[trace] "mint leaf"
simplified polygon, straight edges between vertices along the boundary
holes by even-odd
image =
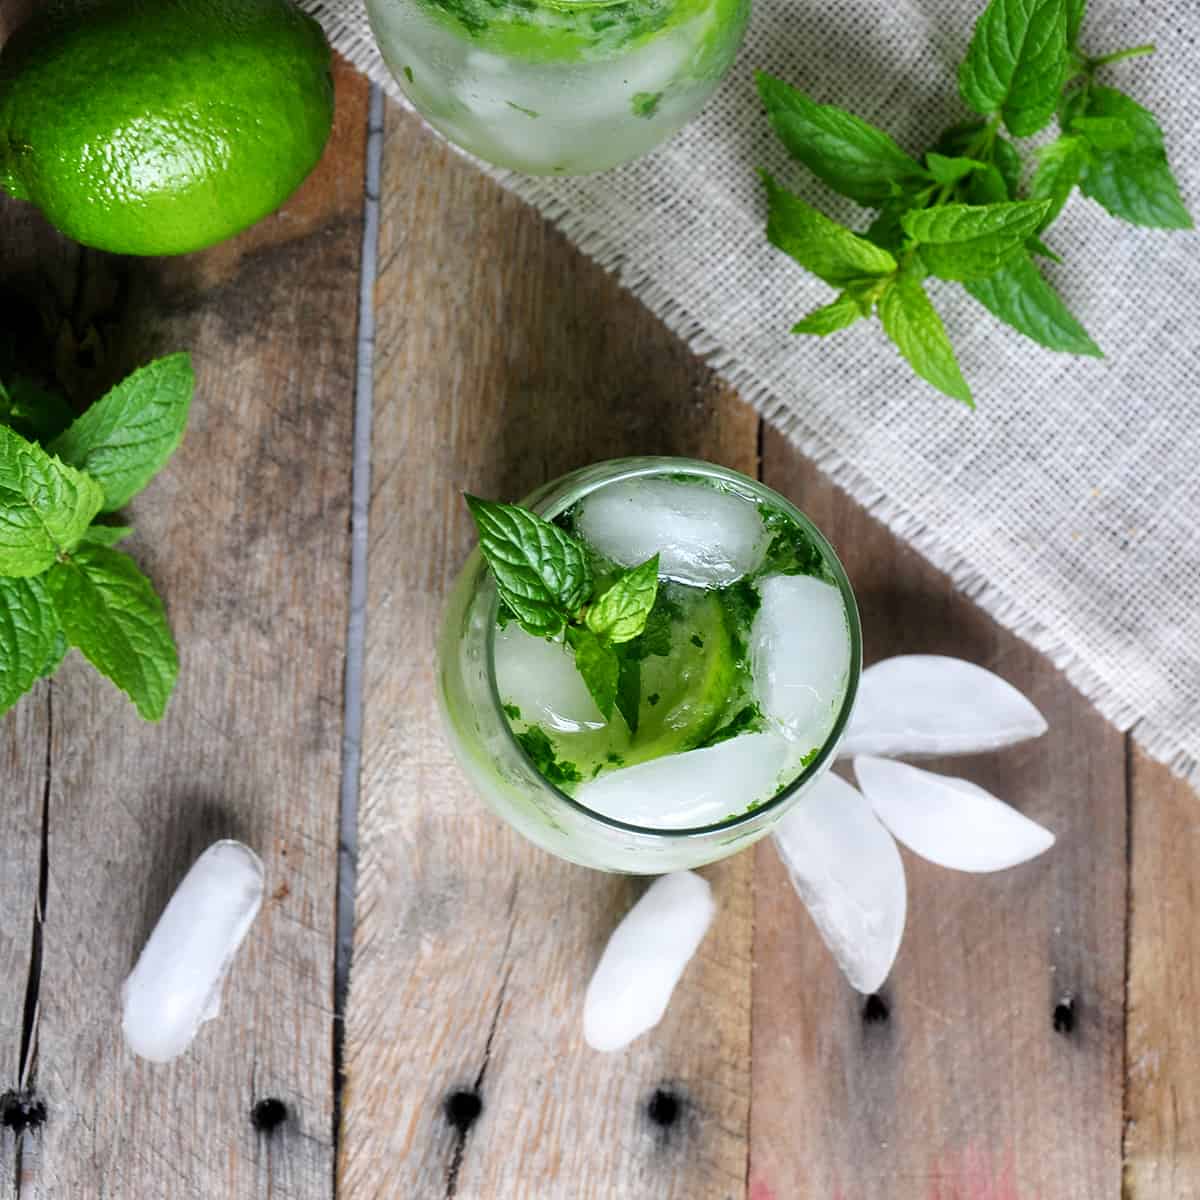
[[[1089,145],[1099,150],[1115,150],[1127,147],[1134,141],[1135,131],[1128,122],[1118,117],[1080,116],[1070,122],[1070,131],[1082,136]]]
[[[932,151],[948,157],[964,157],[979,161],[988,161],[988,166],[998,170],[1006,186],[1006,195],[997,196],[984,202],[1015,198],[1019,189],[1022,167],[1021,155],[1013,144],[993,131],[987,134],[988,124],[982,120],[975,119],[949,127],[943,131]]]
[[[1034,199],[1050,201],[1040,224],[1041,229],[1048,227],[1060,212],[1073,189],[1079,181],[1086,165],[1088,156],[1086,145],[1081,138],[1065,135],[1037,150],[1037,165],[1031,184],[1031,194]]]
[[[836,106],[818,104],[798,90],[764,72],[757,72],[756,83],[773,128],[789,153],[835,190],[866,207],[880,207],[902,189],[929,179],[928,173],[887,134]]]
[[[59,555],[73,548],[103,503],[102,489],[92,478],[66,465],[6,426],[0,426],[0,575],[14,577],[37,576],[51,566]]]
[[[616,705],[632,735],[637,733],[639,722],[641,687],[641,659],[620,653]]]
[[[651,559],[625,572],[599,596],[593,601],[587,611],[586,625],[594,633],[612,645],[627,642],[643,632],[657,595],[659,555],[655,554]]]
[[[967,291],[997,317],[1034,341],[1053,350],[1102,358],[1102,352],[1026,255],[990,276],[964,283]]]
[[[518,506],[487,501],[467,494],[466,501],[479,533],[481,550],[493,573],[501,599],[524,630],[536,636],[555,636],[586,601],[592,588],[592,573],[584,550],[576,541],[553,524]]]
[[[133,560],[121,552],[99,545],[82,545],[68,560],[56,563],[47,576],[47,585],[57,614],[69,641],[100,671],[130,697],[143,719],[156,721],[162,718],[178,672],[178,659],[161,600]]]
[[[620,661],[616,651],[588,628],[568,625],[565,638],[574,651],[575,663],[599,710],[606,720],[610,719],[617,696]]]
[[[1066,19],[1068,48],[1073,49],[1076,45],[1080,28],[1085,12],[1087,0],[1067,0],[1067,15]]]
[[[80,543],[111,547],[117,544],[133,533],[133,529],[128,526],[93,525],[83,535]]]
[[[982,168],[986,165],[971,158],[943,155],[931,150],[926,156],[926,165],[936,181],[941,185],[952,186],[973,172]]]
[[[901,222],[905,232],[921,246],[921,257],[929,271],[944,279],[964,280],[988,275],[1022,252],[1025,239],[1035,232],[1048,205],[1045,201],[1017,201],[986,205],[949,204],[906,214]]]
[[[985,117],[999,111],[1009,131],[1016,137],[1029,136],[1043,128],[1054,114],[1069,67],[1067,43],[1067,0],[992,0],[978,20],[966,57],[958,72],[959,90],[967,104]]]
[[[6,713],[40,676],[53,654],[59,627],[43,578],[0,578],[0,714]]]
[[[843,292],[837,299],[811,312],[794,325],[790,331],[794,334],[810,334],[818,336],[825,336],[847,327],[861,318],[864,314],[858,302],[848,293]]]
[[[884,330],[916,373],[948,396],[974,407],[970,391],[960,372],[954,352],[940,317],[929,300],[915,271],[907,270],[900,273],[880,299],[878,309]]]
[[[514,735],[517,741],[530,759],[536,770],[549,782],[556,787],[563,788],[570,784],[579,782],[582,777],[578,768],[574,763],[558,759],[554,747],[546,733],[540,727],[535,726]]]
[[[1083,169],[1080,185],[1085,194],[1096,200],[1117,217],[1138,225],[1161,228],[1191,228],[1193,223],[1185,207],[1167,161],[1162,130],[1152,114],[1123,93],[1111,88],[1093,86],[1087,91],[1084,114],[1089,117],[1120,119],[1131,132],[1131,142],[1119,149],[1104,149],[1093,144],[1091,154]]]
[[[61,664],[69,648],[69,644],[65,634],[59,625],[50,650],[41,667],[39,672],[42,677],[49,677],[53,675]],[[55,612],[53,618],[57,626],[57,616]],[[49,609],[53,614],[53,608]]]
[[[1061,264],[1064,260],[1038,237],[1034,236],[1027,240],[1026,247],[1030,254],[1035,254],[1048,259],[1056,263]]]
[[[17,374],[4,383],[0,383],[0,423],[10,426],[31,440],[48,441],[73,421],[74,414],[61,396],[42,387],[28,377]]]
[[[831,286],[840,288],[865,278],[886,276],[897,270],[897,263],[892,254],[833,221],[801,199],[779,187],[770,175],[764,172],[763,179],[767,189],[769,209],[767,232],[768,240]]]
[[[87,471],[104,489],[104,511],[113,511],[123,506],[152,479],[179,445],[185,428],[195,383],[189,354],[179,353],[163,357],[133,372],[94,404],[51,444],[50,450],[73,465]]]
[[[984,169],[968,177],[963,188],[963,198],[969,205],[984,206],[1008,202],[1011,194],[1007,183],[999,169],[990,163]]]

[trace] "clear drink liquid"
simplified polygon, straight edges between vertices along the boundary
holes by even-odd
[[[622,0],[614,4],[581,0],[368,0],[368,17],[384,58],[408,98],[430,123],[452,141],[489,162],[531,174],[579,174],[603,169],[640,155],[678,130],[707,100],[731,64],[745,28],[750,0]]]
[[[636,707],[629,699],[607,721],[598,710],[565,642],[533,637],[504,615],[487,568],[473,555],[452,595],[442,639],[442,699],[453,742],[463,764],[493,806],[528,837],[565,858],[608,869],[655,873],[722,857],[764,833],[830,764],[852,705],[860,661],[857,615],[849,585],[828,543],[791,504],[754,481],[708,464],[666,459],[601,464],[557,482],[532,498],[531,508],[556,522],[587,547],[596,580],[659,555],[659,591],[644,633],[620,647],[623,684],[630,661]]]

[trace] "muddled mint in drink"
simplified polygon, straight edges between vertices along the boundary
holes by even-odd
[[[619,694],[606,715],[586,663],[582,672],[570,622],[586,624],[590,601],[580,602],[579,571],[545,575],[552,590],[560,576],[571,595],[566,630],[544,637],[545,621],[534,607],[532,623],[514,617],[530,603],[523,591],[508,611],[504,586],[525,587],[511,563],[498,560],[502,596],[494,645],[495,678],[506,719],[517,741],[545,779],[594,812],[649,828],[696,828],[736,816],[769,800],[801,773],[828,738],[842,708],[851,670],[851,636],[843,595],[818,542],[793,516],[722,483],[693,476],[639,476],[600,487],[556,518],[547,545],[564,533],[586,558],[591,600],[640,564],[657,562],[658,588],[637,635],[610,647]]]
[[[645,152],[681,127],[704,103],[731,64],[747,23],[747,0],[370,0],[367,11],[383,56],[408,97],[434,127],[464,148],[496,164],[535,174],[571,174],[600,170]]]

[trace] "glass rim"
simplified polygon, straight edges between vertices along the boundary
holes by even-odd
[[[788,784],[767,801],[753,809],[707,825],[672,828],[642,826],[604,815],[581,803],[544,778],[515,735],[504,712],[496,678],[494,653],[499,597],[495,585],[485,640],[486,671],[489,693],[510,745],[554,798],[584,817],[618,831],[648,837],[682,840],[738,830],[779,807],[820,774],[840,742],[854,706],[862,668],[861,626],[856,600],[845,569],[827,538],[795,504],[766,484],[736,470],[701,460],[668,456],[640,456],[605,460],[576,469],[545,483],[518,502],[536,512],[543,499],[566,485],[568,497],[562,505],[538,514],[551,520],[596,489],[629,479],[668,472],[694,475],[744,485],[752,491],[767,491],[818,544],[843,599],[850,639],[850,674],[839,712],[819,751]],[[570,483],[616,468],[618,472],[572,492]],[[487,574],[487,565],[480,555],[480,572]]]

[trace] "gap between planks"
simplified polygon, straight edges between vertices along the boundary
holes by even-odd
[[[367,607],[370,484],[373,413],[375,320],[374,293],[377,271],[384,100],[382,89],[372,82],[368,107],[364,181],[364,218],[360,270],[351,499],[351,561],[345,673],[342,775],[340,798],[335,960],[335,986],[333,1036],[333,1196],[338,1196],[337,1155],[340,1148],[345,1038],[345,1016],[353,949],[358,847],[358,802],[362,739],[363,689]]]

